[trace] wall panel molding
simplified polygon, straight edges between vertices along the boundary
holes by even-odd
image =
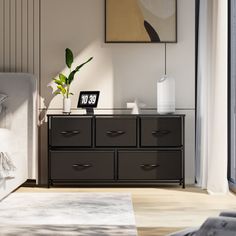
[[[39,12],[40,10],[40,0],[0,0],[0,18],[1,16],[0,25],[0,72],[20,72],[31,73],[35,75],[39,78],[39,62],[40,62],[39,58],[40,54],[39,50],[40,46],[40,32],[39,34],[40,16]]]
[[[10,18],[11,20],[10,11],[11,5],[9,0],[4,0],[4,6],[3,10],[4,20],[4,33],[3,31],[4,37],[4,60],[4,71],[9,71],[10,73]]]
[[[4,0],[0,0],[0,69],[2,72],[4,62],[3,58],[4,46],[4,33],[3,35],[4,29],[4,16],[3,12],[4,6]]]

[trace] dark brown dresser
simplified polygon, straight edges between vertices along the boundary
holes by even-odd
[[[154,186],[161,183],[177,183],[185,187],[184,166],[184,115],[78,115],[48,115],[48,186],[61,185],[86,185],[90,186],[103,185],[118,185],[141,186],[150,185]]]

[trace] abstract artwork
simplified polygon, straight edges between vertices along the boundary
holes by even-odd
[[[127,42],[140,43],[173,43],[177,42],[177,0],[105,0],[105,41],[108,43],[123,43]]]

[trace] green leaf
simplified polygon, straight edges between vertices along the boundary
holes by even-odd
[[[57,91],[55,91],[54,94],[57,95],[61,94],[61,92]]]
[[[63,85],[63,82],[62,84],[61,80],[54,79],[54,82],[58,85]]]
[[[66,90],[63,86],[59,85],[57,87],[61,92],[63,95],[66,94]]]
[[[77,72],[78,71],[74,70],[69,74],[68,80],[68,84],[72,84],[71,83],[74,79],[74,77]]]
[[[94,58],[92,56],[91,58],[87,60],[87,61],[76,67],[76,69],[71,72],[68,77],[68,84],[70,85],[74,79],[75,74],[79,71],[79,69],[85,65],[86,64]]]
[[[73,62],[74,59],[72,51],[68,48],[66,48],[65,53],[66,63],[69,69],[70,67],[71,69],[71,66]]]
[[[66,83],[67,79],[67,77],[63,74],[59,74],[60,81],[63,83]]]
[[[82,67],[93,59],[93,57],[90,57],[87,61],[83,63],[78,66],[77,66],[75,70],[77,71],[75,72],[79,71],[80,67],[81,69]]]

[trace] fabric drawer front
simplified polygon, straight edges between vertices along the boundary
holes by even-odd
[[[111,151],[106,151],[102,152],[94,151],[52,151],[50,152],[51,164],[51,179],[58,180],[107,180],[114,179],[114,153]]]
[[[137,140],[136,133],[136,117],[132,117],[128,118],[123,117],[115,118],[97,117],[96,120],[96,146],[104,147],[107,146],[119,147],[130,146],[128,147],[136,146],[136,138]]]
[[[183,144],[182,131],[182,121],[181,117],[162,117],[164,118],[158,117],[142,117],[141,120],[141,146],[144,147],[163,147],[168,146],[172,147],[177,146],[182,146]]]
[[[51,146],[55,146],[74,147],[78,146],[79,147],[87,147],[91,146],[92,134],[91,135],[92,129],[92,118],[72,117],[54,117],[52,118],[51,119],[51,127],[50,131],[51,133],[51,137],[49,141]]]
[[[182,151],[135,151],[120,151],[118,154],[118,175],[120,180],[177,180],[181,179],[182,173]]]

